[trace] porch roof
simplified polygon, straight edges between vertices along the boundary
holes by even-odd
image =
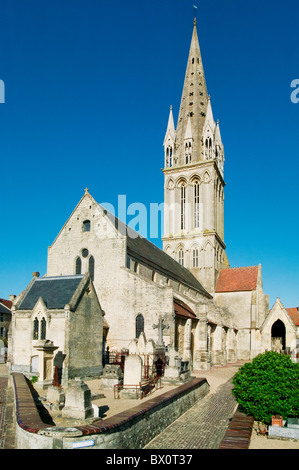
[[[174,298],[174,310],[176,315],[182,316],[187,318],[196,319],[196,315],[190,307],[182,301],[176,298]]]

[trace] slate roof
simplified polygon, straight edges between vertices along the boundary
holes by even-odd
[[[162,273],[166,276],[195,289],[208,298],[213,298],[204,288],[201,284],[192,274],[188,269],[184,267],[169,255],[132,229],[117,218],[99,204],[102,210],[104,210],[107,216],[119,232],[126,237],[127,243],[127,254],[150,267],[156,271]]]
[[[71,300],[83,277],[83,275],[76,275],[74,276],[61,276],[36,278],[22,300],[18,307],[18,310],[32,310],[41,296],[45,304],[48,309],[63,309]]]
[[[133,238],[129,236],[127,238],[127,251],[129,255],[131,255],[139,260],[144,262],[155,270],[175,280],[191,287],[200,292],[206,296],[211,297],[197,279],[193,276],[189,270],[185,268],[170,256],[150,242],[146,239],[141,237]]]
[[[233,268],[221,270],[218,280],[215,292],[218,293],[230,292],[247,291],[254,291],[257,287],[258,272],[259,268],[257,265],[252,267]]]

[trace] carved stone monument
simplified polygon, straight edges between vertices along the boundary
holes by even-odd
[[[164,380],[169,381],[176,381],[180,379],[181,363],[181,359],[179,356],[178,352],[173,348],[169,348],[169,351],[167,352],[168,362],[164,370]]]
[[[39,359],[39,377],[38,384],[46,388],[52,383],[53,379],[53,364],[54,352],[59,346],[54,346],[53,342],[49,340],[42,340],[33,346],[38,351]]]
[[[108,364],[106,364],[103,371],[103,375],[101,377],[101,388],[106,389],[112,389],[113,391],[114,385],[115,385],[121,382],[122,378],[122,373],[120,365]]]
[[[164,322],[164,320],[162,316],[159,316],[158,324],[155,324],[152,326],[153,328],[158,330],[158,340],[156,343],[156,350],[160,352],[164,352],[165,350],[165,345],[163,339],[163,333],[164,329],[169,329],[169,325],[165,325]]]
[[[76,379],[70,381],[65,391],[65,405],[62,411],[62,416],[64,417],[80,419],[85,419],[93,416],[93,410],[91,402],[91,392],[88,386],[79,378],[74,378]]]

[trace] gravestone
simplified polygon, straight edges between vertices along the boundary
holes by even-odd
[[[65,396],[64,392],[61,387],[58,387],[54,385],[50,385],[47,390],[47,401],[50,405],[50,408],[54,410],[59,410],[63,408],[64,406],[65,400]]]
[[[123,381],[124,389],[120,393],[120,397],[131,398],[135,398],[139,396],[139,391],[140,391],[139,387],[135,388],[141,383],[142,379],[142,374],[143,362],[141,357],[137,355],[129,355],[125,357],[124,370],[124,377]]]
[[[129,344],[128,348],[129,350],[129,355],[137,354],[138,352],[138,343],[136,339],[133,339]]]
[[[122,378],[122,374],[121,367],[118,365],[110,364],[106,364],[103,371],[103,375],[101,377],[101,388],[106,389],[112,389],[113,391],[114,385],[115,385],[121,382]]]
[[[65,391],[65,405],[62,411],[62,416],[71,418],[80,419],[85,419],[93,416],[93,410],[91,402],[91,392],[88,386],[81,379],[77,378],[68,382],[68,386]]]
[[[170,347],[167,353],[168,360],[168,364],[165,366],[164,373],[164,380],[169,381],[175,381],[180,379],[181,363],[181,358],[180,358],[178,353],[175,349]]]

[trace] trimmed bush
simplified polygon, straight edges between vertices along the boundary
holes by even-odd
[[[233,379],[233,393],[243,412],[248,415],[253,416],[255,420],[270,424],[272,415],[281,415],[285,419],[288,417],[299,417],[299,364],[292,362],[289,356],[272,351],[258,355],[251,363],[247,363],[238,370]]]

